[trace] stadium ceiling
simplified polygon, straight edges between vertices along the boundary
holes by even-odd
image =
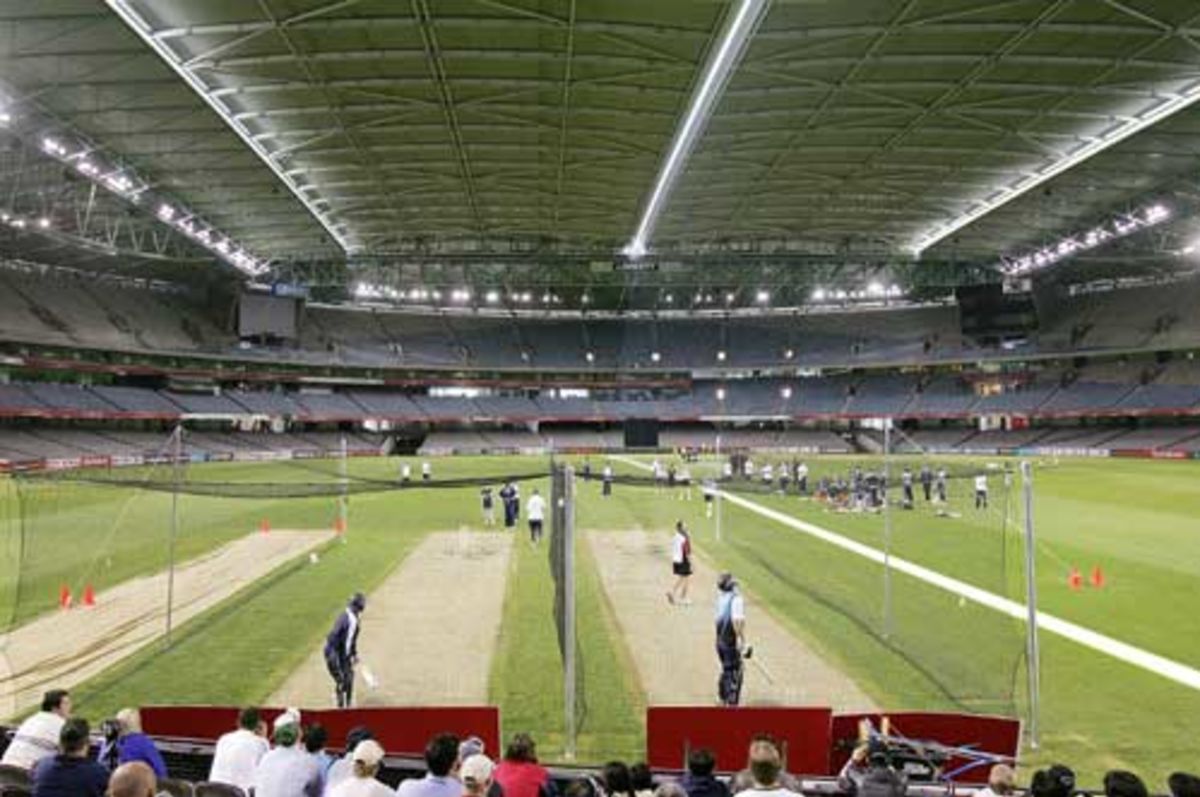
[[[614,258],[636,233],[663,167],[743,0],[56,0],[0,3],[0,75],[14,129],[26,112],[53,120],[54,133],[77,134],[134,168],[150,189],[172,197],[236,246],[292,277],[346,263],[482,262],[592,263]],[[1003,254],[1035,249],[1145,202],[1167,202],[1173,217],[1159,229],[1078,257],[1082,263],[1112,260],[1170,269],[1195,235],[1200,145],[1200,5],[1172,0],[864,0],[818,3],[776,1],[761,6],[665,196],[647,242],[651,255],[707,269],[714,258],[732,262],[767,259],[771,269],[817,263],[911,264],[916,254],[933,267],[984,267]],[[6,169],[0,186],[11,198],[34,195],[61,218],[80,219],[91,206],[90,189],[63,190],[62,163]],[[10,256],[33,256],[48,244],[37,236],[15,234],[0,242]],[[114,215],[153,228],[155,207],[128,207],[112,197]],[[9,131],[11,160],[25,158],[36,130]],[[184,239],[182,259],[208,258],[212,254]]]

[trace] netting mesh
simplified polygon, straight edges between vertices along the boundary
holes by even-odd
[[[720,541],[704,536],[722,565],[736,571],[743,582],[829,655],[873,680],[894,706],[1016,715],[1024,661],[1024,626],[1019,621],[847,548],[859,543],[881,556],[886,550],[897,564],[900,559],[1017,602],[1023,602],[1021,521],[1015,477],[1005,464],[937,455],[913,447],[904,455],[822,458],[760,453],[712,460],[692,468],[699,478],[716,478],[724,496],[708,534],[720,528]],[[831,532],[851,544],[843,547],[755,510],[755,506]],[[654,487],[653,476],[624,474],[616,479],[628,487]],[[806,472],[803,491],[796,470],[802,463]],[[853,660],[872,657],[868,667],[857,666]],[[986,487],[986,499],[976,497],[976,487]]]

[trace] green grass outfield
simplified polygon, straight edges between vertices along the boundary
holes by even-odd
[[[856,678],[881,705],[902,709],[969,707],[981,711],[1023,701],[1022,626],[897,575],[893,580],[892,635],[883,641],[882,574],[877,566],[725,502],[720,543],[698,497],[690,503],[643,489],[619,487],[611,500],[600,501],[598,484],[579,488],[579,529],[667,529],[678,516],[691,523],[700,555],[739,574],[749,590],[789,627]],[[1200,622],[1193,618],[1200,588],[1200,463],[1068,459],[1035,471],[1040,609],[1191,666],[1200,666]],[[430,491],[364,493],[351,498],[349,544],[329,546],[319,567],[287,567],[183,627],[171,652],[146,651],[78,689],[81,710],[96,719],[134,702],[261,702],[318,643],[350,586],[369,588],[383,580],[426,533],[479,523],[476,487]],[[51,609],[59,583],[94,581],[97,588],[164,567],[170,497],[122,487],[54,485],[18,497],[11,480],[0,485],[0,619],[26,620]],[[1178,731],[1200,708],[1199,693],[1052,635],[1042,634],[1042,750],[1026,755],[1030,764],[1059,759],[1074,765],[1091,785],[1110,767],[1132,768],[1158,787],[1173,769],[1195,769],[1194,755]],[[516,547],[490,689],[508,731],[532,730],[550,759],[561,749],[561,671],[551,616],[553,588],[544,550]],[[975,515],[966,505],[969,487],[953,483],[955,518],[937,518],[919,502],[917,512],[893,512],[892,545],[896,555],[994,592],[1020,598],[1020,544],[1015,503],[1006,534],[997,478],[993,478],[992,511]],[[587,555],[580,557],[580,638],[587,704],[579,743],[581,760],[639,756],[642,748],[641,698],[624,639],[620,639]],[[275,527],[328,527],[333,516],[334,498],[189,498],[181,500],[180,557],[194,556],[251,530],[267,515]],[[295,484],[336,478],[334,463],[209,464],[188,468],[190,480]],[[883,545],[881,517],[835,514],[790,496],[748,496],[752,500],[874,546]],[[544,471],[545,459],[522,457],[433,459],[437,477]],[[1073,565],[1087,573],[1098,564],[1108,579],[1104,589],[1069,590],[1065,578]],[[393,478],[399,461],[363,459],[349,463],[355,477]],[[814,478],[826,469],[844,469],[854,458],[810,457]]]

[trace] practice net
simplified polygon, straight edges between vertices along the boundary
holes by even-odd
[[[1023,570],[1023,521],[1016,463],[930,452],[897,433],[894,444],[876,454],[826,456],[740,451],[691,463],[688,472],[698,488],[706,479],[721,493],[711,517],[692,520],[694,545],[734,574],[804,641],[857,680],[891,710],[949,710],[1019,716],[1025,676],[1025,627],[1022,621],[963,596],[944,576],[1019,605],[1025,602]],[[640,468],[624,468],[613,480],[623,487],[662,491],[668,464],[681,467],[675,457],[662,456],[657,480]],[[827,695],[836,708],[841,694]]]

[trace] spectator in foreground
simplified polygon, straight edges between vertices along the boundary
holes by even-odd
[[[455,769],[460,772],[462,763],[473,755],[482,755],[486,753],[485,742],[479,736],[470,736],[459,743],[458,762]],[[494,778],[488,790],[486,797],[504,797],[504,790]]]
[[[1015,772],[1011,766],[1004,764],[996,764],[990,769],[987,788],[975,793],[977,797],[1006,797],[1013,794],[1015,789]]]
[[[276,718],[274,725],[274,740],[276,746],[261,759],[254,773],[253,786],[256,797],[320,797],[322,788],[319,768],[316,760],[299,744],[301,724],[300,712],[295,709],[289,709]]]
[[[1055,764],[1047,769],[1036,771],[1033,776],[1029,790],[1032,797],[1070,797],[1075,791],[1075,774],[1070,768],[1060,764]]]
[[[1148,791],[1142,780],[1134,773],[1122,770],[1111,770],[1104,776],[1103,785],[1106,797],[1148,797]]]
[[[29,770],[41,759],[54,755],[59,751],[60,736],[66,720],[71,715],[71,700],[68,690],[55,689],[45,693],[41,705],[41,710],[24,720],[17,729],[0,763]]]
[[[356,726],[347,733],[344,756],[333,763],[326,774],[324,782],[324,794],[328,797],[335,786],[352,776],[354,769],[353,756],[358,745],[364,741],[373,739],[372,732],[365,726]]]
[[[712,751],[706,748],[695,748],[689,753],[688,762],[688,771],[680,781],[680,785],[689,797],[729,797],[729,789],[727,785],[713,775],[716,765],[716,761]]]
[[[1172,797],[1200,797],[1200,778],[1192,774],[1181,772],[1175,772],[1168,777],[1168,784]]]
[[[635,797],[653,797],[655,786],[652,773],[646,762],[643,761],[632,764],[629,768],[631,788]]]
[[[781,760],[777,749],[772,745],[761,745],[756,748],[752,747],[749,770],[752,781],[751,785],[744,791],[752,792],[757,797],[793,797],[797,793],[784,787],[781,780],[782,772]]]
[[[459,757],[459,740],[455,735],[446,733],[435,736],[428,741],[424,754],[428,773],[422,778],[402,781],[396,791],[398,797],[462,797],[462,786],[455,778]]]
[[[505,752],[504,758],[495,768],[492,776],[496,782],[500,783],[506,797],[537,797],[553,791],[548,771],[538,763],[535,741],[527,733],[517,733],[511,740]]]
[[[330,797],[392,797],[394,791],[385,784],[376,779],[385,755],[383,748],[374,740],[368,738],[358,743],[349,754],[352,766],[352,771],[349,777],[342,779],[329,792]]]
[[[753,771],[755,761],[773,761],[778,771],[777,778],[778,787],[791,792],[800,792],[799,780],[783,770],[783,760],[780,745],[774,737],[768,734],[756,734],[752,739],[749,747],[747,768],[735,774],[730,782],[730,792],[736,794],[756,787],[757,780]]]
[[[141,761],[133,761],[117,767],[111,775],[108,786],[107,797],[155,797],[157,790],[157,779],[153,770],[148,765]]]
[[[462,786],[462,797],[485,797],[492,783],[495,770],[494,763],[486,756],[479,753],[466,759],[462,764],[460,771]]]
[[[906,791],[906,780],[891,767],[887,750],[881,746],[869,750],[868,757],[868,770],[858,785],[857,790],[858,797],[903,797]]]
[[[235,786],[248,793],[253,783],[254,773],[260,761],[271,748],[266,738],[266,727],[257,708],[249,707],[241,710],[238,720],[238,729],[224,734],[218,739],[208,780]]]
[[[142,731],[140,712],[133,708],[126,708],[117,713],[116,719],[119,730],[116,744],[118,753],[117,764],[123,764],[140,761],[151,768],[156,778],[166,778],[168,773],[165,763],[153,740]],[[103,760],[103,750],[100,758]]]
[[[65,720],[59,736],[59,754],[41,758],[31,772],[33,797],[103,797],[109,782],[109,772],[100,764],[88,756],[90,740],[90,728],[85,718],[79,717]]]
[[[619,761],[610,761],[603,766],[601,773],[601,780],[605,794],[609,797],[633,797],[630,772],[627,765]]]
[[[868,759],[869,745],[864,742],[857,745],[837,776],[837,784],[839,789],[849,794],[855,794],[870,768]]]
[[[325,750],[328,740],[328,732],[320,723],[315,723],[304,730],[303,743],[306,750],[317,762],[322,784],[322,793],[324,790],[324,785],[330,769],[337,759]]]

